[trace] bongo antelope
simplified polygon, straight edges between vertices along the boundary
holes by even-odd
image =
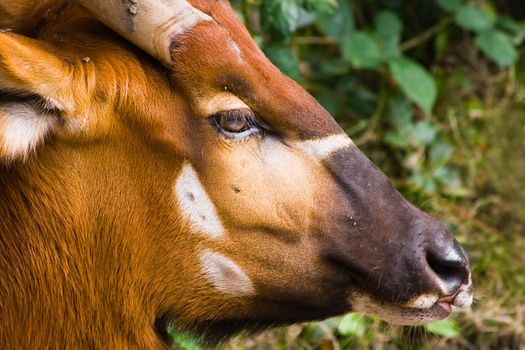
[[[353,311],[377,314],[390,322],[408,324],[429,322],[448,317],[452,306],[469,307],[472,300],[471,272],[464,251],[438,221],[414,207],[393,188],[386,176],[363,155],[331,117],[308,93],[273,66],[258,48],[226,0],[80,0],[76,2],[3,0],[0,4],[0,29],[0,52],[0,343],[3,348],[102,348],[166,348],[165,326],[172,323],[177,330],[198,334],[211,342],[227,338],[237,332],[324,318]]]

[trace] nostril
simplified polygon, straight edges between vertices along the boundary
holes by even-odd
[[[449,260],[440,258],[431,252],[428,252],[426,257],[428,265],[445,285],[447,289],[446,293],[453,293],[459,289],[462,284],[467,283],[469,274],[468,269],[464,260]]]

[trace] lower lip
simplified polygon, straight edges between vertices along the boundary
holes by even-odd
[[[444,302],[437,302],[436,305],[438,307],[444,311],[445,311],[446,315],[445,317],[449,315],[451,313],[452,309],[450,303]]]

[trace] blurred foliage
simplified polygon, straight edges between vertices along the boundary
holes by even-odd
[[[232,2],[255,39],[270,59],[286,74],[300,83],[319,100],[367,155],[386,172],[400,190],[415,203],[441,217],[468,251],[472,261],[477,300],[472,310],[455,314],[453,318],[423,327],[393,327],[373,317],[356,314],[267,333],[254,338],[239,338],[230,344],[230,348],[269,349],[468,349],[525,349],[525,131],[525,62],[522,49],[525,38],[525,6],[521,0],[371,0],[367,1],[333,0],[238,0]]]

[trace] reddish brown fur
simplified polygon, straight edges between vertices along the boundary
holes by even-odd
[[[159,276],[160,262],[153,259],[156,247],[170,239],[176,233],[166,233],[159,227],[156,237],[142,234],[166,221],[175,220],[165,208],[159,208],[158,198],[166,197],[168,203],[173,200],[161,188],[171,187],[171,183],[158,184],[171,178],[158,178],[155,172],[176,173],[172,165],[180,162],[165,155],[179,152],[158,152],[174,145],[172,131],[180,128],[173,116],[181,107],[180,98],[170,93],[169,84],[158,68],[154,68],[143,55],[135,56],[129,46],[102,29],[80,10],[70,5],[51,28],[40,32],[38,44],[15,34],[0,34],[0,89],[35,92],[61,100],[75,101],[72,108],[63,113],[64,119],[85,118],[93,122],[89,132],[80,136],[66,133],[50,140],[40,157],[2,169],[0,180],[0,245],[2,249],[0,256],[0,342],[3,348],[146,348],[163,347],[153,327],[158,310],[152,308],[150,301],[159,299],[167,276]],[[35,91],[34,86],[42,86],[34,78],[47,79],[61,85],[48,91]],[[23,71],[19,60],[35,63],[34,72]],[[3,2],[2,13],[18,6],[18,1]],[[122,118],[100,120],[111,109]],[[176,287],[185,280],[182,275],[170,283]],[[154,179],[157,183],[144,186],[144,179]],[[181,257],[176,257],[181,266],[187,265]],[[119,229],[127,235],[112,236]],[[144,165],[155,161],[156,169]],[[90,57],[89,63],[81,61],[83,57]],[[57,63],[54,53],[63,60]],[[141,184],[139,191],[133,184]],[[140,133],[129,133],[138,128]],[[96,70],[97,76],[88,75]],[[119,217],[108,215],[118,212]],[[114,292],[124,290],[126,294]]]

